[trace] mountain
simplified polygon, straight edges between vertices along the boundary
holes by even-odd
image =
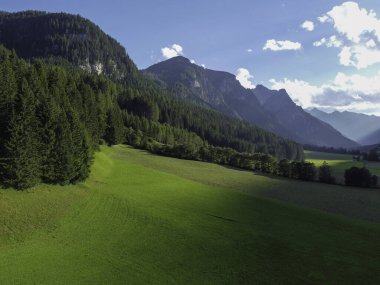
[[[83,69],[94,73],[106,75],[116,80],[134,78],[138,72],[136,66],[126,53],[125,48],[121,46],[118,42],[103,32],[100,28],[90,21],[78,15],[74,15],[63,13],[50,13],[35,11],[27,11],[15,13],[0,13],[0,43],[9,49],[15,49],[20,57],[27,59],[34,58],[49,58],[62,59]]]
[[[359,141],[362,145],[373,145],[380,144],[380,128],[375,131],[361,138]]]
[[[355,142],[345,137],[330,125],[317,119],[305,111],[294,103],[284,88],[278,91],[271,90],[261,85],[259,85],[252,91],[261,103],[262,107],[270,113],[272,117],[277,119],[285,127],[290,128],[295,136],[301,138],[298,142],[319,146],[325,146],[349,148],[358,146]]]
[[[0,43],[13,50],[23,58],[35,63],[35,58],[39,58],[48,65],[60,65],[76,73],[81,69],[81,74],[87,75],[91,73],[101,79],[93,89],[107,93],[119,106],[122,112],[122,118],[126,131],[124,141],[141,148],[153,150],[159,147],[166,146],[170,149],[175,146],[185,145],[191,153],[200,153],[212,161],[226,161],[226,155],[222,156],[220,152],[227,153],[233,150],[238,152],[270,154],[279,158],[286,158],[294,160],[303,160],[303,147],[299,144],[274,134],[249,123],[214,110],[205,102],[198,98],[198,103],[188,102],[173,95],[165,88],[156,82],[142,75],[121,45],[105,33],[97,25],[77,15],[28,11],[16,13],[0,13]],[[111,88],[107,88],[106,78],[118,83]],[[113,115],[109,114],[107,124],[112,126]],[[113,137],[113,127],[107,135]],[[99,97],[100,104],[108,104]],[[255,96],[251,96],[252,100],[256,100]],[[70,100],[75,100],[75,94]]]
[[[234,75],[226,72],[210,70],[193,64],[186,58],[179,56],[156,64],[143,71],[146,76],[154,80],[172,92],[175,96],[193,101],[200,101],[217,110],[234,117],[245,120],[272,132],[304,144],[308,144],[322,146],[352,148],[358,145],[354,142],[349,140],[329,125],[315,118],[296,105],[290,98],[285,90],[278,91],[270,90],[260,85],[253,90],[245,89],[236,79]]]
[[[368,145],[373,144],[380,143],[380,117],[351,112],[346,111],[342,112],[335,111],[331,113],[327,113],[315,108],[308,111],[315,117],[331,125],[338,130],[347,137],[364,145]]]
[[[191,63],[189,59],[181,56],[178,56],[154,65],[143,71],[144,74],[155,80],[177,97],[182,98],[194,102],[199,102],[233,117],[245,120],[254,123],[258,126],[285,136],[287,132],[277,121],[273,121],[269,115],[262,109],[256,97],[247,89],[243,88],[233,75],[226,72],[210,70]]]

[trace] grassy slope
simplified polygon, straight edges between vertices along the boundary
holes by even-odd
[[[247,190],[250,195],[231,189],[236,180],[236,188],[244,188],[244,182],[238,182],[244,175],[252,177],[259,188],[266,183],[271,186],[272,179],[208,164],[157,157],[123,147],[117,147],[98,153],[91,178],[85,185],[73,186],[65,188],[44,186],[29,193],[1,192],[0,198],[0,284],[274,284],[375,284],[380,282],[380,277],[376,274],[380,261],[378,254],[379,250],[380,225],[305,209],[257,196],[254,184]],[[212,184],[206,177],[209,168],[213,179],[219,177],[219,182]],[[158,171],[160,163],[164,171]]]

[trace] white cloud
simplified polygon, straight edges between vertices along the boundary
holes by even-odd
[[[250,74],[249,70],[248,70],[244,68],[239,68],[236,72],[236,78],[244,88],[250,89],[254,89],[255,87],[256,86],[252,83],[252,79],[254,78],[254,76]]]
[[[319,47],[325,45],[327,41],[326,38],[322,38],[321,40],[317,41],[316,41],[312,44],[316,47]]]
[[[371,39],[366,42],[366,46],[369,48],[375,48],[377,46],[375,41],[372,39]]]
[[[271,79],[270,82],[272,84],[271,88],[277,90],[282,89],[286,89],[288,93],[295,103],[303,107],[307,108],[313,106],[311,101],[312,97],[320,93],[320,88],[312,85],[305,81],[296,79],[292,81],[286,78],[282,81],[276,81],[275,79]]]
[[[348,47],[348,46],[343,47],[339,55],[340,64],[346,66],[352,66],[358,69],[363,69],[378,63],[380,63],[380,50],[371,48],[363,45],[359,45],[355,46]]]
[[[340,33],[347,37],[351,41],[357,44],[359,43],[364,35],[368,33],[374,33],[377,37],[378,40],[380,40],[380,21],[377,17],[376,13],[372,10],[368,10],[359,7],[358,3],[351,1],[345,2],[342,5],[333,7],[333,9],[328,12],[327,11],[327,15],[334,24],[334,28]]]
[[[313,43],[314,46],[316,47],[325,46],[330,48],[331,47],[335,47],[337,48],[342,46],[343,44],[343,42],[337,38],[338,37],[334,35],[328,38],[323,38],[320,40]]]
[[[263,48],[263,50],[281,51],[286,50],[299,50],[303,47],[302,46],[299,42],[294,42],[287,40],[283,41],[279,41],[272,39],[270,40],[268,40]]]
[[[189,61],[193,64],[196,64],[196,61],[193,59],[192,59]]]
[[[206,69],[206,65],[204,64],[199,65],[204,68],[205,69]]]
[[[332,23],[339,36],[335,35],[329,38],[322,38],[321,40],[314,42],[314,46],[318,47],[323,46],[340,48],[340,52],[338,54],[340,64],[344,66],[352,66],[358,69],[364,69],[376,64],[380,63],[380,50],[377,43],[380,41],[380,20],[374,11],[361,8],[357,2],[349,1],[333,8],[323,16],[318,18],[322,22],[328,22]]]
[[[308,20],[306,21],[300,26],[304,29],[310,32],[314,30],[315,26],[314,28],[314,23],[312,21],[308,21]]]
[[[253,49],[250,48],[246,50],[246,52],[251,53],[253,52]]]
[[[173,45],[169,47],[165,47],[161,49],[162,56],[166,59],[169,59],[174,57],[183,55],[183,47],[177,44],[173,44]]]
[[[286,79],[278,81],[273,79],[270,80],[272,89],[286,89],[291,97],[296,103],[305,108],[315,107],[327,110],[338,110],[343,111],[345,110],[380,115],[380,72],[372,76],[367,77],[359,74],[351,75],[347,75],[341,72],[336,75],[334,79],[327,83],[319,86],[297,79],[293,80]]]
[[[321,23],[325,23],[329,21],[329,17],[326,15],[322,15],[324,16],[318,17],[318,19]]]

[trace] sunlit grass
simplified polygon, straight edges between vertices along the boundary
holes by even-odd
[[[378,268],[380,246],[378,240],[380,233],[379,224],[329,214],[266,198],[277,192],[276,200],[287,200],[278,193],[288,192],[307,197],[309,190],[314,196],[324,185],[279,179],[255,175],[251,172],[239,171],[216,165],[155,156],[123,146],[111,148],[103,148],[97,155],[91,178],[85,184],[63,188],[43,186],[28,192],[3,191],[0,195],[0,284],[375,284],[380,282],[378,275],[374,274]],[[351,203],[338,186],[328,186],[333,193],[338,193],[347,203]],[[352,189],[350,193],[375,194]],[[294,201],[305,207],[305,198]],[[376,196],[370,200],[377,203]],[[291,187],[299,189],[294,192]]]

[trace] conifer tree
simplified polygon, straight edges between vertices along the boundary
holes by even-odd
[[[15,107],[8,126],[9,137],[4,145],[4,158],[7,164],[2,164],[3,182],[6,186],[17,187],[15,188],[23,189],[34,186],[40,180],[40,162],[37,150],[38,150],[38,142],[36,132],[38,129],[38,123],[35,114],[35,99],[26,80],[24,79],[21,84],[20,89],[15,98]]]

